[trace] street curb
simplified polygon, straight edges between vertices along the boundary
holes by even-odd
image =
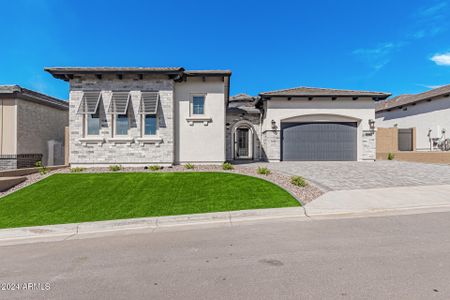
[[[183,215],[156,217],[114,220],[66,224],[42,226],[24,227],[5,229],[0,229],[0,246],[19,244],[53,241],[60,241],[77,238],[90,235],[99,235],[122,231],[126,231],[143,230],[153,232],[159,229],[175,227],[202,225],[215,225],[230,226],[240,222],[273,219],[294,218],[306,218],[305,212],[302,207],[291,207],[287,208],[279,208],[247,210],[212,213]]]
[[[406,215],[450,211],[450,205],[438,205],[434,206],[419,206],[384,209],[371,209],[352,211],[341,211],[317,210],[309,212],[305,207],[298,207],[263,209],[232,211],[212,213],[156,217],[87,222],[68,224],[0,229],[0,246],[69,240],[112,235],[120,233],[153,232],[173,228],[194,228],[200,226],[222,226],[229,227],[247,222],[269,220],[286,220],[309,221],[327,219],[338,219]]]
[[[401,215],[412,214],[416,214],[438,212],[446,212],[450,211],[450,204],[441,204],[443,205],[423,206],[400,207],[392,208],[376,208],[353,210],[354,211],[324,210],[315,209],[312,211],[308,211],[305,206],[307,216],[315,219],[326,218],[330,218],[352,216],[358,217],[383,216]]]

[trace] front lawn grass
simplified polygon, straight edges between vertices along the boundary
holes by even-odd
[[[274,184],[258,178],[230,173],[109,173],[87,174],[56,174],[0,199],[0,228],[31,226],[132,218],[199,213],[215,212],[235,210],[299,206],[300,204],[286,191]]]

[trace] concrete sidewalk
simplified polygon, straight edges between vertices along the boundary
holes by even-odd
[[[306,213],[311,216],[335,214],[352,214],[399,210],[412,209],[441,208],[450,207],[450,185],[437,185],[433,186],[399,187],[371,189],[332,191],[326,193],[317,199],[305,205]]]
[[[440,185],[437,186],[403,187],[357,190],[331,191],[302,207],[247,210],[199,214],[130,219],[80,223],[5,229],[0,230],[0,246],[7,245],[86,238],[100,236],[123,234],[131,232],[152,232],[174,228],[178,230],[206,226],[234,226],[245,223],[251,223],[270,220],[292,220],[305,221],[318,220],[326,218],[345,218],[410,214],[450,211],[450,185]]]

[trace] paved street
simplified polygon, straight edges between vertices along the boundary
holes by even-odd
[[[446,165],[416,163],[396,161],[356,162],[317,162],[300,161],[296,162],[258,163],[275,170],[291,175],[300,175],[314,182],[325,190],[341,190],[364,189],[409,186],[432,185],[450,184],[450,166]]]
[[[226,227],[183,229],[172,229],[158,232],[46,243],[0,247],[1,266],[0,273],[0,282],[50,282],[50,291],[0,291],[1,299],[194,299],[430,299],[450,299],[450,235],[447,230],[450,226],[450,212],[417,215],[312,221],[269,221]]]

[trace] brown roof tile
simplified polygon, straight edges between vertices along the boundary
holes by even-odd
[[[295,97],[324,97],[328,96],[343,97],[361,97],[365,96],[372,97],[376,97],[380,99],[384,99],[390,96],[389,93],[366,91],[349,90],[333,89],[325,88],[303,87],[297,87],[295,88],[285,89],[261,93],[260,95],[265,98],[269,96]]]
[[[417,94],[406,94],[397,96],[387,100],[378,102],[376,106],[376,112],[384,111],[390,109],[423,101],[438,97],[445,96],[450,96],[450,84],[423,93]]]

